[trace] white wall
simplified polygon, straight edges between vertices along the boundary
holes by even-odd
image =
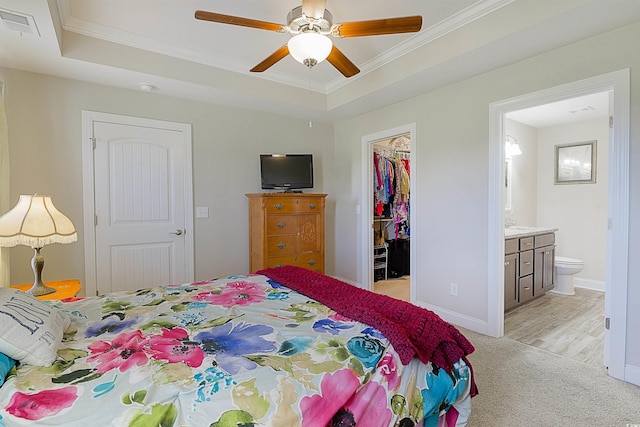
[[[6,106],[9,130],[11,173],[10,180],[12,205],[20,194],[38,193],[51,195],[57,207],[73,221],[79,233],[79,241],[72,244],[47,246],[42,251],[46,263],[43,273],[44,281],[77,278],[84,282],[81,139],[81,110],[88,110],[151,118],[192,124],[194,206],[209,206],[209,218],[195,218],[195,279],[202,280],[229,274],[245,273],[249,271],[247,193],[260,191],[259,154],[273,152],[314,153],[316,187],[314,191],[321,192],[329,186],[325,183],[332,177],[326,170],[333,162],[333,126],[316,122],[310,130],[307,121],[254,111],[170,98],[159,95],[127,90],[13,70],[5,70]],[[32,250],[26,247],[10,248],[11,262],[11,284],[33,282],[33,275],[30,265]],[[327,228],[327,248],[333,248],[333,228]],[[329,197],[327,211],[329,217],[333,218],[334,203]],[[333,269],[333,256],[329,253],[326,264],[329,272]]]
[[[606,277],[606,261],[608,165],[608,118],[604,118],[562,125],[540,128],[536,128],[511,120],[505,122],[506,133],[517,138],[523,152],[521,156],[513,156],[512,189],[512,211],[504,215],[522,225],[556,228],[556,255],[582,259],[585,263],[585,267],[576,277],[578,286],[585,286],[603,290]],[[554,185],[554,177],[555,145],[590,140],[597,140],[597,182],[592,184]]]
[[[636,40],[640,39],[640,23],[630,26],[513,64],[338,124],[336,128],[335,149],[335,175],[336,213],[336,233],[342,243],[336,247],[336,274],[359,282],[358,263],[360,251],[359,218],[352,209],[361,196],[361,136],[416,122],[416,162],[412,166],[412,179],[416,180],[416,192],[412,196],[412,214],[418,221],[412,232],[412,250],[416,250],[416,276],[411,278],[417,287],[417,302],[431,306],[441,315],[480,330],[487,325],[489,296],[487,251],[489,159],[489,107],[491,103],[626,68],[631,68],[630,160],[632,165],[640,165],[640,62]],[[630,167],[630,217],[629,260],[640,259],[640,167]],[[640,311],[632,309],[640,304],[640,264],[630,261],[628,275],[628,331],[640,330]],[[635,334],[627,334],[627,363],[640,379],[640,342]],[[449,295],[450,283],[458,283],[459,297]]]
[[[538,226],[536,217],[537,207],[537,171],[538,163],[537,140],[537,129],[527,125],[511,120],[506,119],[505,122],[505,133],[516,138],[522,151],[521,155],[512,156],[512,208],[510,212],[505,212],[505,218],[513,220],[516,224],[526,226]]]
[[[539,226],[558,228],[556,235],[556,255],[582,259],[586,265],[575,277],[603,283],[606,278],[606,262],[608,171],[609,133],[608,118],[603,118],[571,124],[538,129],[538,207],[537,214]],[[554,177],[555,145],[586,141],[597,140],[597,152],[596,184],[570,184],[554,185]]]

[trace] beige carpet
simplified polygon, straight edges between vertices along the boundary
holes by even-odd
[[[374,292],[389,296],[406,301],[410,301],[410,276],[406,275],[398,278],[378,281],[374,283]]]
[[[551,353],[545,350],[526,345],[506,337],[498,339],[485,336],[468,330],[459,329],[474,344],[476,351],[469,356],[480,392],[472,400],[473,407],[469,427],[513,427],[518,426],[557,427],[623,427],[640,425],[640,387],[616,380],[608,376],[605,368],[601,368]]]

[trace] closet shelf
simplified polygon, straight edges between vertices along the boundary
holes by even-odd
[[[381,217],[374,217],[374,221],[380,221],[384,222],[393,221],[393,218]]]
[[[388,245],[389,244],[385,243],[381,245],[375,245],[373,249],[374,267],[373,265],[375,275],[375,270],[383,270],[383,274],[384,280],[388,280]]]

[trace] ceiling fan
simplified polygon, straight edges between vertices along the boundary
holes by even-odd
[[[417,16],[339,23],[334,24],[332,15],[326,8],[326,0],[302,0],[302,5],[290,11],[287,18],[287,26],[275,23],[199,10],[195,12],[195,19],[279,32],[288,33],[293,36],[288,42],[250,70],[252,72],[263,72],[285,57],[290,54],[299,62],[311,68],[325,59],[346,77],[351,77],[360,71],[332,42],[328,36],[344,38],[416,32],[420,30],[422,25],[422,16]]]

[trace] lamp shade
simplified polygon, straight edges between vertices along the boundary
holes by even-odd
[[[332,42],[328,37],[318,33],[312,32],[305,32],[297,35],[291,38],[288,43],[289,52],[295,60],[310,67],[325,60],[330,53],[333,46]]]
[[[506,135],[505,146],[505,155],[508,157],[515,155],[521,155],[522,153],[518,142],[517,139],[509,135]]]
[[[49,196],[29,195],[20,195],[18,203],[0,218],[0,247],[12,247],[18,245],[23,245],[38,248],[54,243],[71,243],[77,241],[77,234],[72,222],[56,208]]]

